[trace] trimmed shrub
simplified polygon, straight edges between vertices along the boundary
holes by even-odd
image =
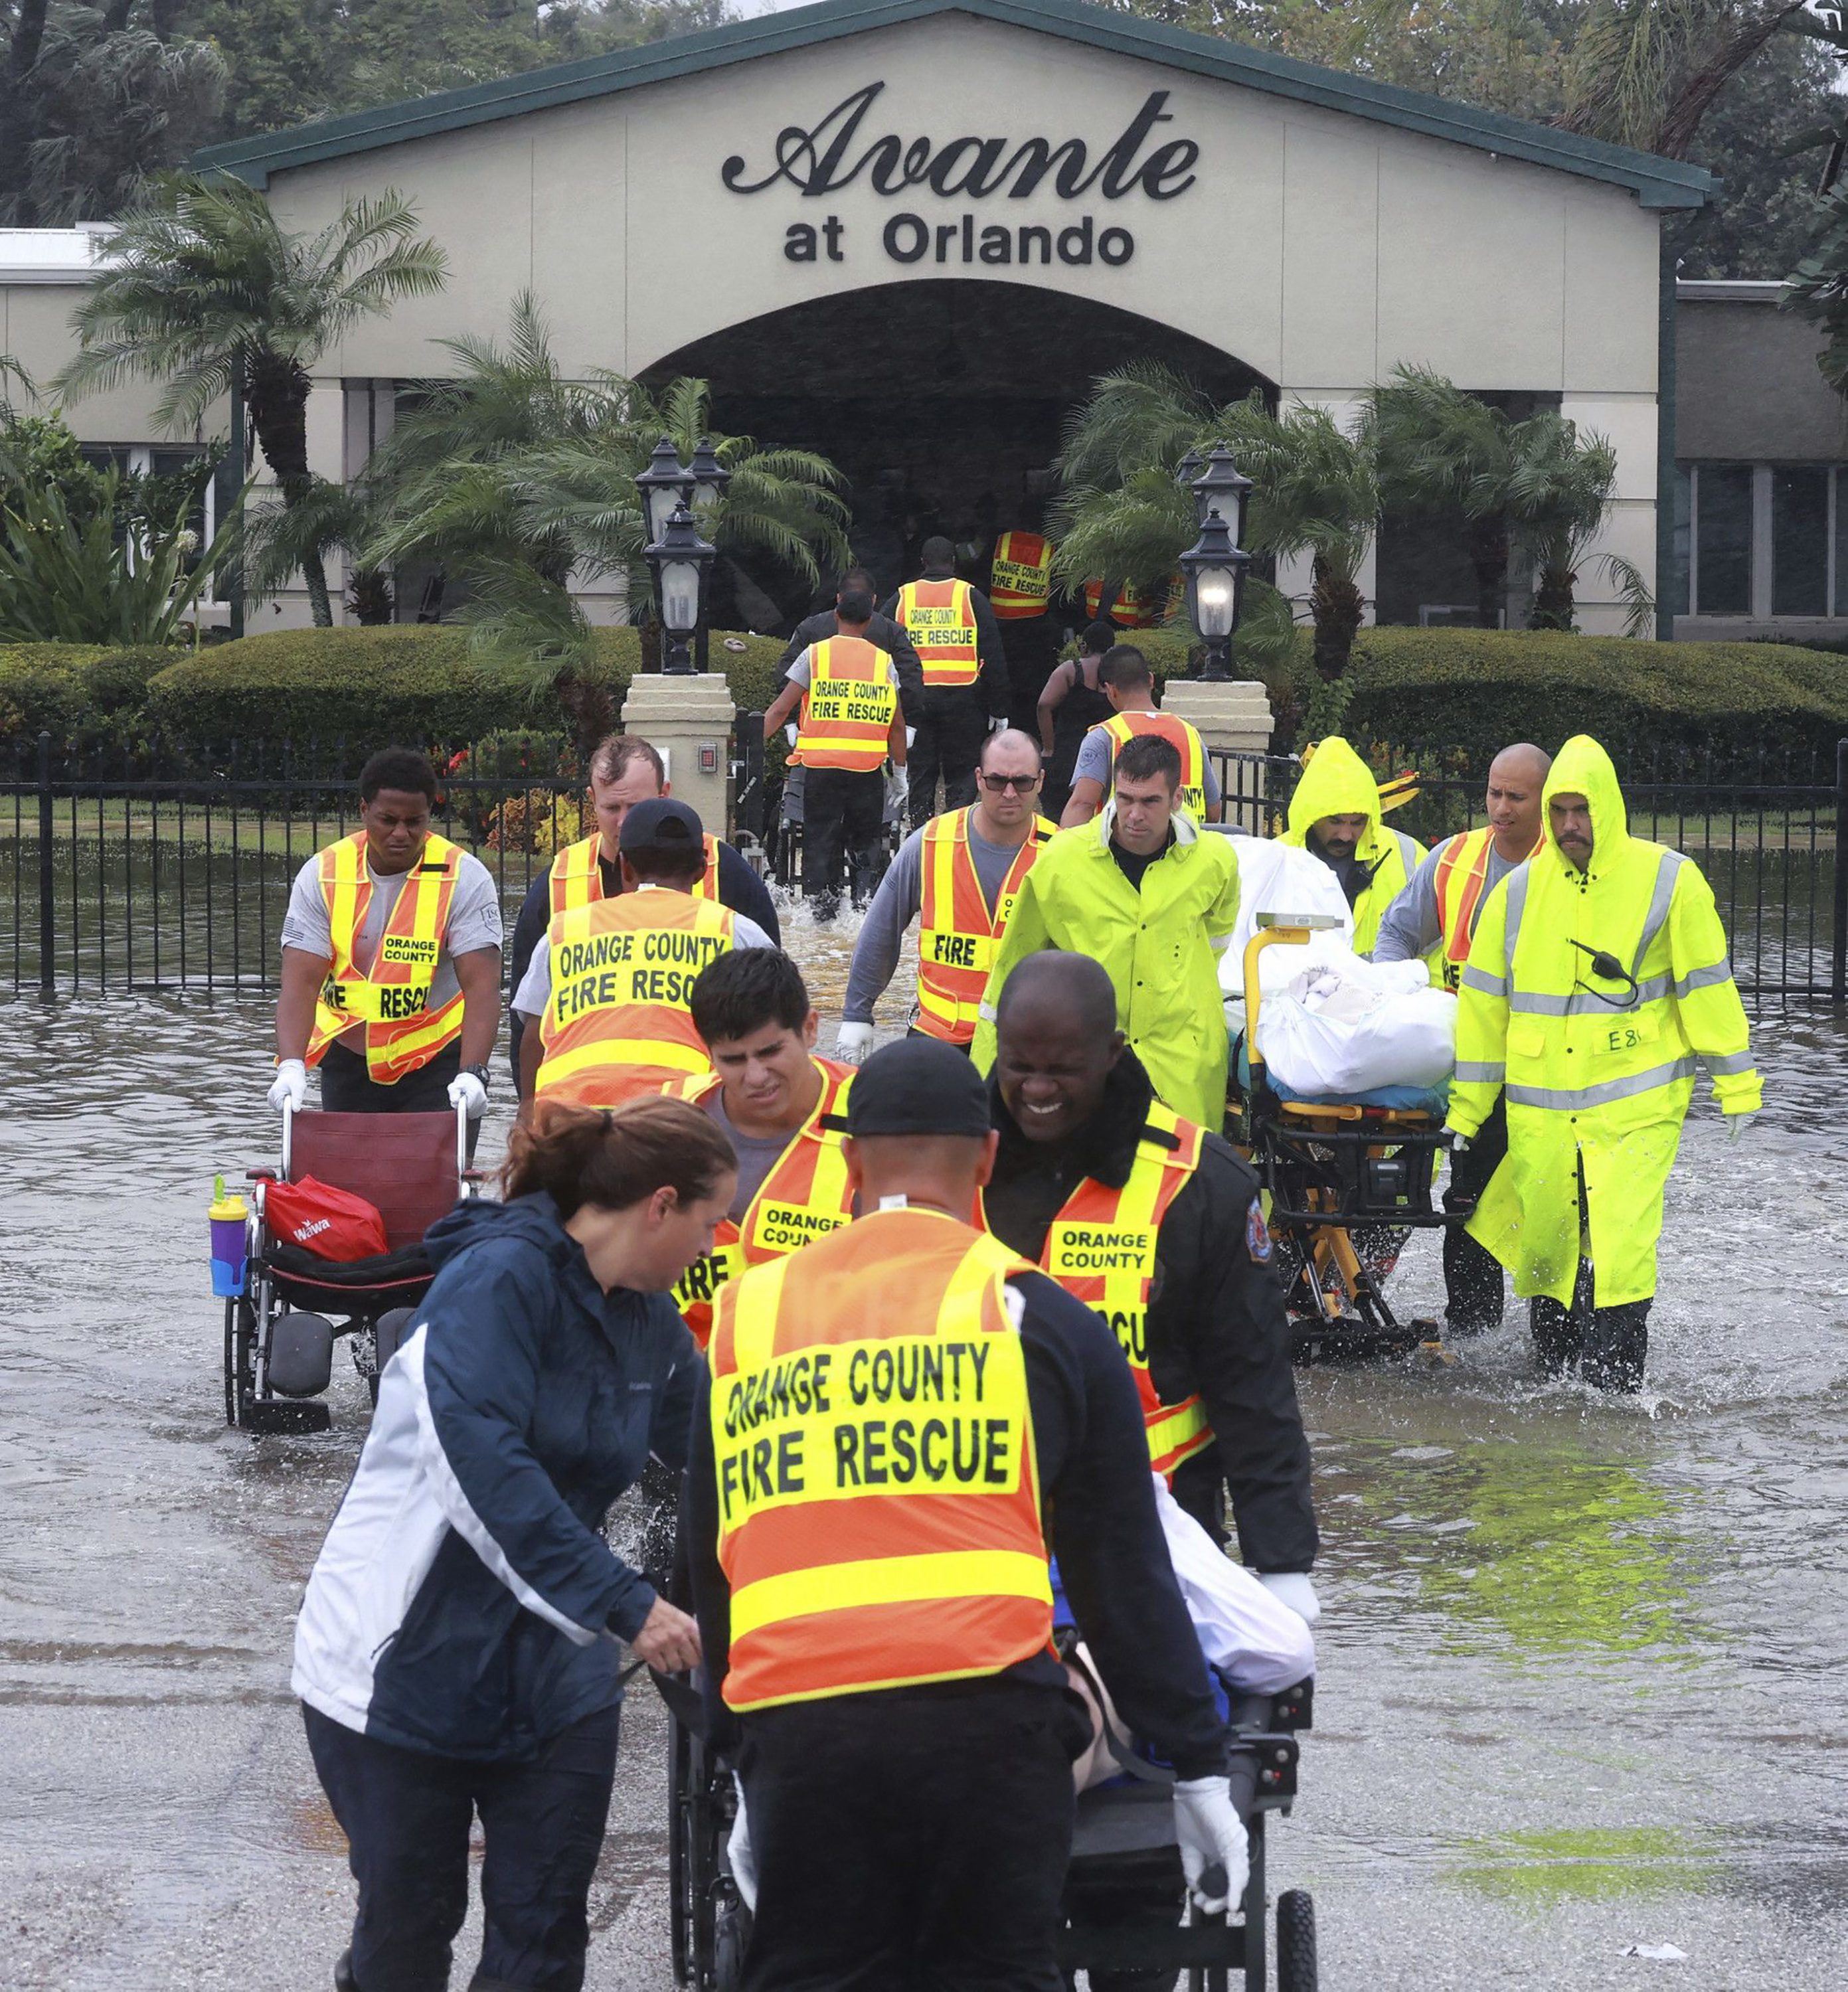
[[[9,760],[43,730],[49,731],[58,752],[89,752],[121,739],[137,731],[151,678],[172,663],[179,653],[169,649],[145,650],[43,643],[0,646],[0,752]]]
[[[346,739],[360,757],[386,742],[450,750],[504,732],[561,740],[571,732],[570,718],[555,690],[513,671],[485,667],[469,654],[467,631],[458,626],[405,625],[269,632],[222,645],[163,670],[149,687],[149,716],[168,734],[206,743],[232,739],[251,744]],[[723,672],[738,704],[761,708],[773,694],[776,664],[783,645],[775,638],[713,633],[709,662]],[[608,690],[617,705],[642,660],[641,631],[630,626],[596,631],[596,666],[587,678]]]

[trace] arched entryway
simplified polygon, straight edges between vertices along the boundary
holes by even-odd
[[[986,553],[997,530],[1041,526],[1062,421],[1097,377],[1134,359],[1160,360],[1185,370],[1220,401],[1272,384],[1233,356],[1149,316],[1026,285],[976,280],[915,280],[837,294],[753,318],[679,348],[643,372],[654,387],[679,374],[711,381],[716,423],[769,444],[812,449],[830,458],[850,479],[854,552],[888,590],[916,571],[919,546],[935,533]],[[760,587],[786,622],[811,605],[800,582],[752,561],[744,585]]]

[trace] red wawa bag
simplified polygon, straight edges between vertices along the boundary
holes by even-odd
[[[274,1181],[267,1185],[264,1199],[264,1220],[274,1236],[325,1260],[346,1263],[384,1254],[388,1250],[384,1223],[379,1209],[366,1199],[304,1175],[292,1182]]]

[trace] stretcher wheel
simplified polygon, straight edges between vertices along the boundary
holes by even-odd
[[[1277,1908],[1277,1992],[1315,1992],[1318,1981],[1316,1923],[1312,1897],[1304,1890],[1289,1890],[1279,1895]]]

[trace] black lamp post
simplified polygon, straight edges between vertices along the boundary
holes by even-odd
[[[1192,493],[1194,481],[1204,468],[1204,460],[1195,449],[1190,447],[1176,468],[1175,476],[1177,482],[1182,489]],[[1196,519],[1198,523],[1198,507],[1196,500]]]
[[[1209,513],[1216,510],[1226,523],[1234,544],[1243,545],[1246,501],[1253,485],[1239,472],[1231,451],[1216,445],[1205,459],[1204,472],[1192,480],[1189,487],[1195,496],[1198,520],[1203,527]]]
[[[697,512],[709,513],[721,499],[733,474],[720,462],[708,439],[700,438],[687,473],[690,496],[683,493],[683,502],[689,503]]]
[[[1225,682],[1230,677],[1227,665],[1229,642],[1242,612],[1243,585],[1252,557],[1236,544],[1231,530],[1216,508],[1209,510],[1195,545],[1179,559],[1185,578],[1188,614],[1205,646],[1204,682]]]
[[[683,504],[675,506],[660,537],[644,550],[653,578],[664,637],[663,668],[663,674],[694,675],[690,646],[704,612],[707,578],[716,549],[701,536],[692,513]]]
[[[663,539],[670,518],[676,508],[690,503],[693,489],[693,472],[680,462],[677,448],[670,438],[663,435],[653,452],[647,469],[634,479],[643,501],[646,539],[651,545]]]

